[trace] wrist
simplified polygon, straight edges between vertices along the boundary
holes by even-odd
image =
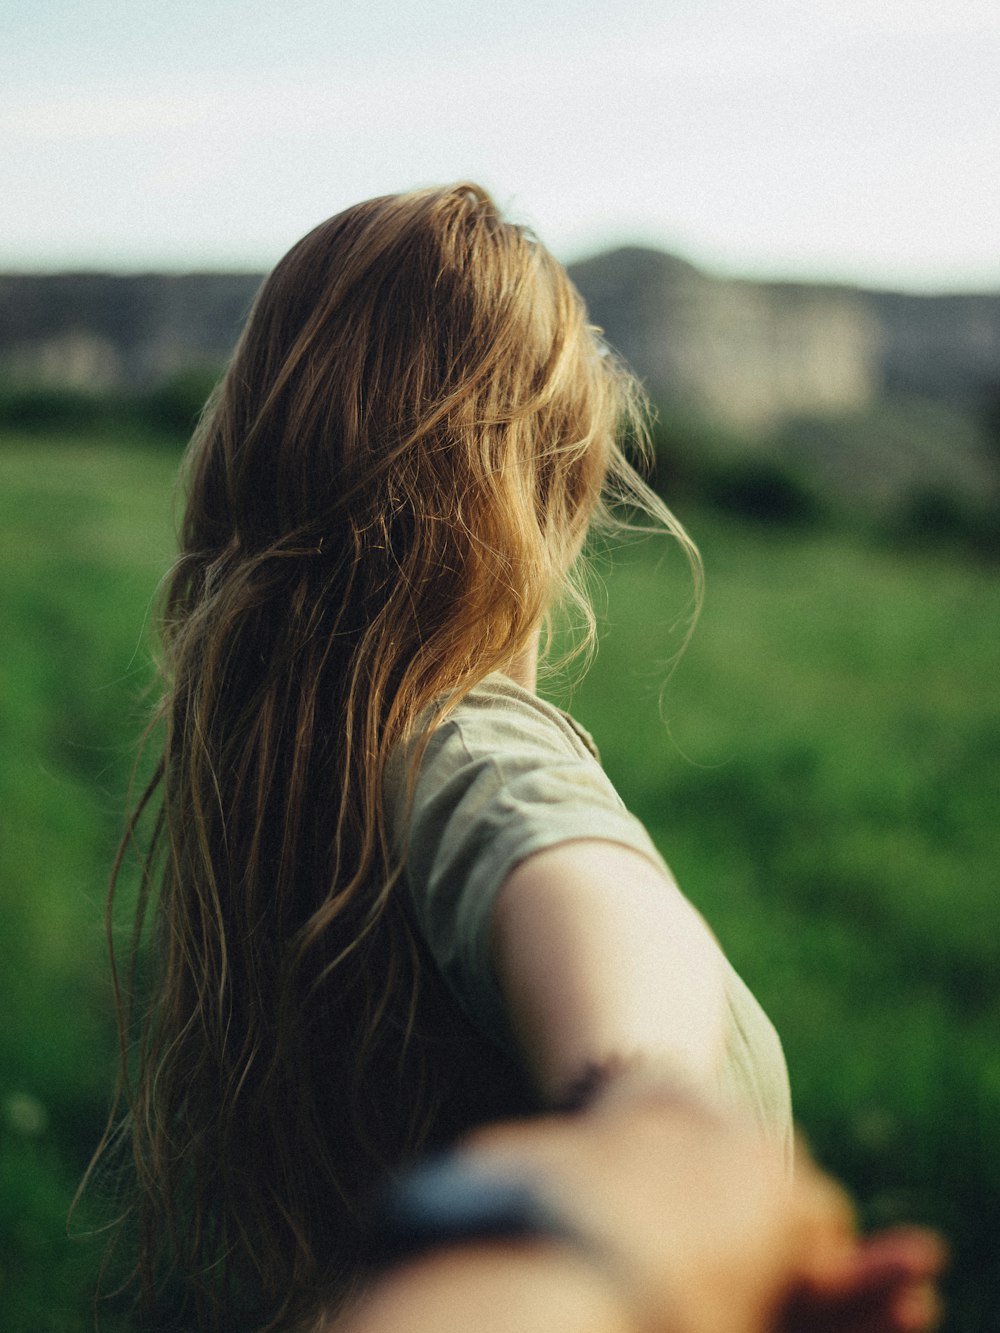
[[[639,1300],[627,1266],[618,1255],[579,1226],[527,1172],[477,1161],[468,1154],[455,1153],[431,1159],[402,1176],[387,1191],[376,1214],[368,1249],[371,1262],[385,1281],[386,1268],[411,1274],[419,1270],[425,1280],[444,1281],[449,1274],[457,1284],[475,1288],[463,1300],[481,1299],[501,1269],[517,1288],[520,1300],[536,1299],[541,1305],[559,1295],[557,1323],[551,1312],[536,1327],[599,1330],[603,1333],[656,1333],[674,1328],[671,1320],[650,1314],[646,1300]],[[563,1323],[566,1309],[587,1310],[587,1319],[577,1324]],[[535,1327],[532,1323],[511,1321],[506,1313],[504,1327]]]
[[[637,1324],[618,1286],[579,1253],[549,1237],[455,1241],[412,1257],[377,1277],[344,1326],[336,1324],[336,1333],[384,1333],[388,1329],[404,1329],[409,1333],[467,1333],[509,1333],[509,1329],[542,1330],[546,1333],[652,1333],[648,1327]]]

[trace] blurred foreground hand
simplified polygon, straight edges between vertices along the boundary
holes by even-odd
[[[500,1125],[479,1131],[460,1152],[458,1160],[501,1179],[527,1180],[574,1239],[541,1235],[450,1243],[407,1261],[376,1281],[352,1312],[320,1327],[332,1333],[646,1333],[914,1333],[933,1327],[939,1315],[935,1281],[944,1261],[943,1246],[933,1234],[913,1227],[859,1239],[846,1195],[801,1152],[792,1183],[775,1154],[757,1135],[667,1091],[638,1087],[605,1094],[586,1112]]]

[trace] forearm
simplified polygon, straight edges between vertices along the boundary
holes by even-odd
[[[402,1182],[406,1207],[385,1217],[386,1252],[412,1255],[372,1283],[355,1306],[335,1321],[318,1321],[307,1333],[591,1333],[818,1333],[917,1333],[932,1326],[936,1309],[934,1282],[944,1256],[935,1237],[911,1230],[860,1240],[845,1195],[804,1157],[793,1182],[787,1182],[782,1161],[755,1132],[649,1085],[638,1093],[619,1086],[582,1115],[548,1116],[478,1130],[458,1153]]]
[[[454,1246],[417,1259],[385,1276],[368,1291],[358,1307],[327,1328],[328,1333],[383,1333],[404,1329],[409,1333],[449,1333],[452,1329],[480,1333],[522,1333],[526,1330],[543,1330],[547,1333],[637,1333],[619,1292],[605,1274],[570,1247],[545,1239],[481,1243]]]

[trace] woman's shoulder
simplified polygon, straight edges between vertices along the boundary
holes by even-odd
[[[428,801],[446,804],[474,788],[478,794],[504,787],[530,776],[532,787],[566,783],[600,789],[605,800],[615,799],[590,736],[569,715],[500,673],[493,673],[451,705],[446,696],[423,714],[409,735],[391,752],[384,776],[384,790],[391,825],[397,827]]]
[[[591,735],[566,712],[497,671],[483,679],[449,711],[437,729],[440,744],[459,744],[475,748],[508,747],[539,748],[581,758],[598,760],[598,753]]]

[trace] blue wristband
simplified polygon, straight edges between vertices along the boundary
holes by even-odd
[[[473,1162],[458,1154],[444,1154],[417,1165],[388,1188],[375,1214],[370,1250],[375,1265],[388,1265],[441,1246],[483,1240],[548,1237],[581,1245],[581,1239],[525,1176],[507,1173]]]

